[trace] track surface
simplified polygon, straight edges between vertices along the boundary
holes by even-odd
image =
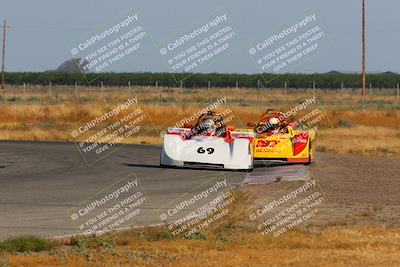
[[[317,154],[317,164],[306,167],[302,165],[283,166],[263,163],[251,173],[187,169],[167,169],[158,167],[160,150],[159,146],[139,145],[127,145],[100,161],[90,166],[85,164],[74,144],[68,143],[34,142],[7,142],[0,142],[0,239],[21,234],[32,234],[46,236],[58,236],[78,233],[66,212],[72,207],[122,178],[134,172],[140,180],[154,207],[165,206],[169,201],[176,199],[217,175],[225,175],[231,184],[251,184],[244,187],[256,197],[261,197],[265,201],[290,183],[303,183],[300,181],[292,182],[298,176],[302,181],[305,175],[317,180],[327,200],[324,204],[320,218],[321,225],[344,225],[375,224],[389,226],[400,226],[400,181],[399,177],[400,163],[399,159],[391,159],[321,153]],[[159,216],[146,218],[145,224],[160,223]],[[272,183],[278,176],[280,181]],[[261,206],[266,203],[260,202]]]
[[[90,166],[86,166],[74,143],[28,142],[0,142],[0,239],[13,235],[30,234],[36,234],[46,236],[57,236],[77,233],[76,229],[67,215],[67,210],[122,178],[134,172],[140,180],[154,206],[160,206],[192,190],[197,186],[216,176],[227,172],[205,170],[185,169],[168,169],[159,167],[159,160],[160,148],[156,146],[132,145],[127,145],[100,161]],[[242,182],[245,172],[228,172],[231,184]],[[148,218],[147,224],[160,223],[159,217]]]

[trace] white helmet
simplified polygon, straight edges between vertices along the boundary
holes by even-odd
[[[268,129],[273,132],[275,132],[279,130],[279,125],[280,121],[279,119],[275,117],[271,117],[270,119],[269,117],[268,123],[269,125]]]
[[[216,127],[215,123],[213,119],[207,119],[203,121],[204,131],[205,129],[206,133],[210,134],[214,134],[216,129]]]
[[[274,117],[270,118],[269,119],[269,123],[272,127],[272,125],[276,125],[280,123],[278,122],[280,122],[278,118]]]

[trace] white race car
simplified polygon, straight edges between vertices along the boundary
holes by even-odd
[[[252,137],[245,133],[241,135],[236,132],[232,135],[233,127],[224,126],[222,116],[210,111],[200,116],[196,124],[192,127],[178,128],[170,128],[164,137],[160,160],[160,166],[187,167],[194,167],[198,166],[205,167],[217,167],[225,169],[238,170],[253,170],[253,158]]]

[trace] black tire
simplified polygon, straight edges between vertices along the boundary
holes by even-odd
[[[311,151],[311,140],[310,143],[308,150],[309,155],[308,158],[308,162],[303,165],[307,165],[307,166],[312,164]]]

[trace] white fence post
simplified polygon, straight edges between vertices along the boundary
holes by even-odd
[[[75,97],[77,97],[78,93],[78,86],[76,81],[75,83]]]
[[[284,93],[286,97],[287,94],[287,81],[285,81],[284,84]]]
[[[211,83],[212,82],[208,81],[208,103],[211,104],[211,92],[210,91]]]
[[[183,105],[183,90],[181,85],[180,90],[180,94],[182,103]]]
[[[260,92],[260,88],[259,90],[260,86],[260,82],[261,81],[257,80],[257,90],[256,88],[257,92],[257,98],[258,106],[261,107],[261,103]]]
[[[316,89],[315,82],[313,82],[313,92],[314,98],[316,95]]]

